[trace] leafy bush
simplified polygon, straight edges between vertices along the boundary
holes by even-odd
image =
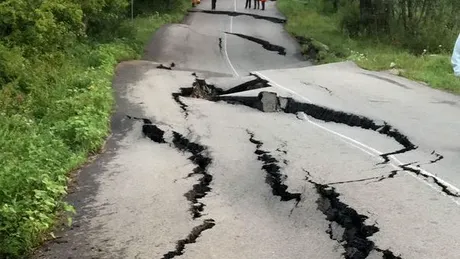
[[[72,45],[78,36],[82,35],[83,30],[82,17],[83,13],[79,6],[67,0],[51,1],[37,1],[15,0],[5,0],[0,5],[0,38],[9,46],[22,46],[27,44],[28,48],[23,48],[28,56],[37,55],[46,52],[61,50]]]
[[[352,37],[356,37],[360,35],[361,25],[360,26],[360,21],[359,4],[356,2],[351,1],[343,5],[339,12],[339,16],[342,18],[338,21],[340,22],[340,26],[344,33]]]
[[[84,14],[83,21],[85,25],[86,33],[91,36],[100,36],[99,34],[106,36],[110,35],[110,32],[116,31],[116,29],[122,22],[125,17],[130,2],[126,0],[101,0],[83,1],[73,0],[81,3],[81,8]]]
[[[83,163],[89,155],[98,151],[107,135],[109,118],[113,102],[111,83],[114,66],[121,60],[138,58],[143,45],[153,31],[165,23],[179,21],[183,16],[190,1],[175,0],[175,9],[162,9],[163,13],[137,18],[133,21],[127,19],[129,0],[94,0],[88,1],[66,0],[47,1],[5,0],[0,3],[0,258],[13,258],[20,257],[29,252],[43,239],[43,234],[53,226],[57,211],[73,209],[61,200],[67,189],[67,174]]]
[[[419,55],[427,51],[431,53],[441,53],[442,49],[440,45],[450,50],[451,49],[460,30],[460,19],[457,14],[460,10],[460,1],[444,0],[435,1],[427,0],[402,0],[398,1],[384,0],[310,0],[307,5],[318,13],[327,16],[332,16],[339,22],[339,26],[345,34],[351,37],[370,37],[387,44],[391,44],[408,50],[415,54]]]
[[[313,47],[316,52],[315,61],[319,63],[326,63],[347,60],[353,61],[363,68],[371,70],[387,70],[392,68],[391,63],[396,64],[396,69],[399,74],[408,78],[428,83],[432,87],[442,89],[460,94],[460,81],[453,74],[450,62],[451,45],[455,41],[439,35],[453,27],[436,28],[435,23],[426,26],[426,31],[422,31],[420,37],[413,40],[408,37],[386,35],[383,33],[377,37],[373,35],[367,35],[361,31],[361,26],[357,32],[357,17],[359,13],[357,1],[341,1],[337,13],[324,12],[319,1],[331,1],[329,0],[311,0],[308,4],[302,3],[297,0],[278,0],[277,5],[288,20],[285,28],[293,35],[305,40],[301,41],[303,51],[308,55]],[[437,38],[431,42],[429,38]],[[355,30],[355,34],[348,32]],[[327,46],[327,48],[321,47],[321,45]]]

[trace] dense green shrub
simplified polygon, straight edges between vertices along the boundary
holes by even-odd
[[[96,152],[101,145],[108,128],[107,120],[112,104],[110,81],[113,67],[119,56],[137,56],[133,50],[123,45],[100,45],[92,51],[88,47],[88,55],[94,51],[100,55],[99,66],[93,67],[85,67],[78,58],[66,57],[49,66],[46,60],[42,62],[37,61],[32,64],[38,68],[30,71],[35,74],[36,83],[30,85],[31,89],[16,109],[19,113],[3,111],[0,122],[0,196],[0,252],[16,255],[21,253],[35,245],[41,233],[50,227],[54,219],[54,212],[63,204],[59,201],[66,190],[66,173],[85,160],[87,152]],[[1,96],[1,100],[6,100],[9,96]]]
[[[341,8],[339,12],[340,20],[340,27],[342,28],[343,32],[350,36],[355,37],[360,35],[361,27],[360,15],[359,10],[359,3],[355,1],[351,1],[344,4]]]
[[[460,10],[460,2],[452,0],[440,0],[438,1],[426,0],[311,0],[309,6],[312,8],[316,8],[318,12],[328,15],[335,14],[344,33],[352,37],[371,37],[383,42],[407,49],[415,54],[421,54],[425,52],[436,53],[440,53],[446,49],[451,50],[456,38],[460,31],[460,20],[458,13]]]
[[[451,49],[449,45],[453,43],[453,40],[443,38],[442,34],[444,30],[448,30],[451,35],[456,30],[448,26],[444,28],[427,27],[426,38],[430,36],[428,32],[432,31],[433,38],[439,38],[442,46],[438,46],[415,37],[413,41],[409,36],[400,35],[394,31],[390,33],[383,31],[377,35],[369,34],[362,30],[359,18],[359,1],[340,1],[336,13],[325,10],[320,1],[333,1],[331,0],[311,0],[304,2],[297,0],[278,0],[277,5],[287,18],[286,29],[300,40],[304,54],[318,63],[327,63],[348,60],[353,61],[362,68],[372,70],[388,70],[392,68],[392,72],[411,79],[428,83],[432,87],[460,94],[460,80],[454,76],[450,62]],[[431,44],[432,48],[415,51],[414,44],[419,44],[418,48]],[[356,30],[354,35],[345,29]],[[396,29],[395,24],[390,24],[390,28]],[[345,23],[343,18],[348,16]],[[452,17],[447,16],[450,22]],[[432,54],[437,52],[441,54]]]
[[[0,38],[9,46],[28,46],[25,50],[28,56],[37,55],[46,52],[61,50],[72,45],[78,36],[82,35],[83,30],[82,17],[83,13],[79,5],[67,0],[51,1],[5,0],[0,5]]]
[[[85,25],[86,32],[88,35],[95,36],[101,33],[105,36],[110,34],[110,32],[114,31],[122,22],[125,17],[130,2],[126,0],[99,0],[83,1],[73,0],[81,4],[81,8],[84,14],[83,21]]]
[[[148,10],[151,15],[130,20],[129,0],[32,0],[0,0],[0,258],[17,258],[27,253],[43,239],[43,235],[53,225],[57,211],[72,209],[60,200],[67,190],[67,174],[83,163],[89,155],[99,150],[108,132],[108,123],[113,101],[111,86],[114,65],[121,60],[138,58],[143,45],[151,33],[164,23],[177,21],[182,18],[189,3],[185,0],[173,0],[174,5]]]

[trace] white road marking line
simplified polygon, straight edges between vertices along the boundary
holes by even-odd
[[[224,31],[224,51],[225,57],[233,73],[236,77],[239,77],[239,73],[237,72],[230,59],[228,53],[227,48],[227,44],[228,38],[227,40],[227,35]],[[229,32],[232,33],[233,31],[233,16],[231,16],[230,19]],[[233,3],[235,13],[236,11],[236,0],[234,0],[234,5]]]
[[[290,89],[280,85],[266,76],[262,74],[259,72],[253,72],[253,74],[255,74],[262,78],[263,78],[268,81],[270,81],[271,84],[286,91],[298,96],[299,97],[306,101],[310,103],[312,103],[312,101],[306,97],[305,97],[294,91]]]
[[[235,68],[230,60],[227,49],[227,35],[224,31],[224,51],[225,57],[233,73],[236,77],[239,77],[239,75]],[[230,34],[232,31],[233,17],[230,17]]]
[[[305,116],[307,121],[313,125],[318,127],[343,139],[350,141],[349,144],[355,147],[368,154],[372,154],[362,149],[364,148],[371,151],[376,155],[380,156],[383,152],[377,150],[352,138],[339,133],[332,130],[316,123],[312,121],[307,117]],[[294,91],[279,84],[272,80],[268,77],[259,72],[252,73],[255,74],[271,82],[275,86],[296,95],[306,101],[312,104],[311,100]],[[421,168],[417,168],[410,165],[406,167],[409,167],[413,169],[420,170],[424,174],[437,179],[441,183],[450,188],[455,192],[460,193],[460,189],[442,179],[427,171]],[[433,185],[417,176],[417,175],[409,171],[409,175],[410,175],[436,191],[446,196],[447,196],[444,192],[440,191],[438,186]],[[227,50],[227,38],[225,33],[224,36],[225,43],[224,50],[227,61],[232,69],[235,76],[239,76],[230,59]],[[388,157],[393,160],[400,165],[404,165],[404,163],[392,155]],[[460,201],[454,197],[448,196],[454,203],[460,206]],[[233,17],[230,17],[230,32],[233,32]],[[390,163],[390,165],[396,169],[401,169],[401,167]],[[236,12],[236,0],[234,0],[234,9]],[[360,149],[357,145],[364,147]],[[351,143],[357,144],[355,146]]]
[[[371,157],[376,158],[379,160],[380,156],[379,156],[372,152],[364,148],[359,146],[360,145],[355,144],[352,142],[347,141],[347,139],[342,138],[338,138],[343,142],[355,147],[355,148],[359,149],[365,153],[369,154]],[[307,120],[309,120],[309,118],[305,116],[303,117]],[[309,122],[311,122],[310,120]]]
[[[384,153],[352,138],[339,133],[328,128],[318,124],[312,121],[304,114],[306,120],[313,125],[318,127],[322,129],[343,139],[347,140],[351,142],[350,144],[355,147],[368,154],[372,154],[369,152],[364,150],[363,148],[373,152],[375,157],[384,154]],[[433,178],[434,178],[444,185],[448,187],[454,191],[460,194],[460,189],[442,179],[427,171],[421,168],[414,167],[410,165],[406,167],[409,167],[413,169],[420,170],[424,174]],[[269,81],[272,85],[287,91],[311,103],[312,101],[296,92],[277,83],[265,75],[259,72],[252,73],[255,74]],[[410,175],[436,191],[446,196],[447,196],[444,192],[440,191],[438,186],[430,183],[422,179],[414,173],[409,172],[409,176]],[[404,163],[393,155],[388,157],[393,160],[399,165],[404,165]],[[460,201],[454,197],[448,196],[454,203],[460,206]],[[396,169],[401,169],[401,167],[390,163],[390,165]],[[361,148],[355,145],[363,147]]]

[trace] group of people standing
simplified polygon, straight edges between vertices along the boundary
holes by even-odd
[[[262,6],[262,8],[261,10],[265,10],[265,4],[266,0],[254,0],[254,9],[260,9],[260,2]],[[251,8],[251,0],[246,0],[246,2],[245,9],[250,8]]]
[[[254,9],[260,9],[260,5],[262,6],[261,10],[265,10],[265,2],[268,0],[253,0],[254,2]],[[215,10],[216,6],[216,1],[218,0],[211,0],[211,9],[214,10]],[[245,9],[250,8],[251,8],[251,0],[246,0],[246,2]],[[193,7],[200,3],[202,1],[200,0],[192,0],[192,5]]]

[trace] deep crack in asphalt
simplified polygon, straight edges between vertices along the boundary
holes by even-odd
[[[140,118],[128,115],[126,115],[128,119],[139,120],[143,121],[142,130],[143,134],[150,139],[155,142],[160,143],[167,143],[164,139],[164,134],[165,132],[155,125],[154,125],[150,119],[144,118]]]
[[[444,156],[438,153],[434,150],[433,150],[431,154],[431,155],[435,155],[435,159],[432,160],[428,163],[431,164],[436,163],[443,159],[444,157]]]
[[[262,169],[266,172],[266,182],[272,189],[272,194],[280,197],[281,201],[286,201],[295,200],[297,205],[301,199],[301,193],[292,193],[287,191],[288,186],[283,183],[288,176],[281,174],[280,166],[278,165],[279,161],[269,154],[270,152],[260,149],[263,144],[261,141],[255,139],[254,133],[247,130],[248,135],[250,136],[249,141],[256,145],[256,150],[254,153],[258,155],[258,160],[261,160],[263,163]]]
[[[179,106],[184,114],[184,117],[187,118],[188,116],[187,105],[183,102],[180,99],[181,96],[185,96],[190,95],[189,90],[190,92],[191,88],[180,88],[180,92],[178,93],[172,93],[172,97],[174,100]]]
[[[302,112],[316,119],[326,122],[333,122],[347,125],[351,127],[359,127],[368,130],[372,130],[376,132],[392,138],[405,148],[406,152],[417,148],[406,136],[390,125],[386,122],[378,123],[371,119],[364,116],[354,114],[335,110],[315,104],[299,102],[289,97],[278,97],[276,103],[271,106],[277,106],[277,110],[283,111],[286,113],[297,114],[298,112]],[[224,101],[235,104],[241,104],[264,111],[264,103],[261,103],[264,94],[267,93],[276,95],[276,93],[268,92],[261,92],[258,97],[227,96],[218,96],[212,99],[215,101]]]
[[[207,167],[211,164],[212,160],[206,153],[207,149],[203,146],[199,144],[192,142],[179,133],[173,131],[173,144],[175,147],[177,149],[184,152],[188,152],[192,154],[188,159],[194,163],[198,167],[195,167],[192,174],[189,174],[189,176],[194,175],[202,175],[202,176],[189,192],[185,193],[184,195],[191,203],[191,211],[193,219],[201,217],[205,205],[198,200],[204,198],[211,189],[209,186],[213,178],[214,177],[207,172]]]
[[[384,164],[389,162],[390,161],[389,156],[405,153],[412,150],[416,149],[418,147],[405,147],[403,148],[395,151],[382,154],[379,156],[381,157],[385,160],[384,161],[378,164]]]
[[[336,223],[344,229],[342,239],[346,242],[340,242],[345,250],[344,256],[348,259],[365,259],[372,250],[382,253],[384,259],[402,259],[389,250],[383,250],[375,246],[375,243],[367,238],[380,230],[377,226],[363,224],[368,217],[360,214],[339,199],[340,194],[336,192],[334,187],[328,185],[316,183],[310,179],[310,174],[305,170],[308,174],[306,180],[314,185],[320,197],[317,202],[318,208],[326,216],[328,221]],[[316,119],[326,122],[334,122],[374,131],[392,138],[405,148],[382,155],[385,164],[389,155],[407,152],[417,148],[408,138],[386,122],[378,123],[367,117],[344,112],[313,104],[298,102],[291,98],[278,97],[276,105],[278,110],[293,114],[303,112]],[[301,193],[287,193],[287,186],[282,183],[283,175],[279,172],[280,168],[276,159],[270,155],[270,152],[260,149],[264,143],[254,138],[254,134],[248,131],[251,143],[255,144],[257,148],[254,153],[258,155],[258,159],[264,162],[263,168],[267,173],[267,182],[272,188],[272,193],[285,201],[295,199],[298,203],[301,198]],[[209,91],[202,91],[201,96],[192,96],[215,101],[225,101],[229,103],[244,105],[264,111],[264,104],[261,104],[263,92],[256,97],[232,96],[220,96],[218,92],[208,95]],[[375,177],[354,181],[375,180],[379,181],[395,177],[400,170],[394,170],[388,176]],[[442,188],[443,192],[451,196],[460,197],[460,195],[451,191],[436,178],[432,177],[434,181]],[[180,94],[189,97],[204,84],[196,84]],[[419,170],[412,168],[407,165],[401,165],[402,169],[427,177]],[[330,237],[336,239],[331,232]]]
[[[398,173],[399,172],[401,171],[399,170],[394,170],[392,171],[391,171],[389,175],[381,177],[378,180],[378,182],[382,181],[386,179],[394,178]]]
[[[315,104],[299,102],[289,97],[279,97],[276,93],[261,91],[257,97],[251,96],[220,96],[217,91],[208,96],[206,92],[202,92],[201,96],[194,96],[191,94],[200,88],[195,85],[186,91],[183,91],[181,95],[187,97],[196,97],[214,101],[224,101],[231,104],[239,105],[243,105],[266,112],[265,107],[269,107],[270,111],[275,107],[274,111],[282,111],[286,113],[296,114],[302,112],[316,119],[326,122],[333,122],[350,126],[351,127],[359,127],[367,130],[371,130],[383,135],[385,135],[393,139],[405,148],[381,155],[385,163],[389,162],[388,156],[395,154],[399,154],[417,149],[417,147],[409,140],[407,136],[403,134],[397,129],[390,125],[386,122],[378,123],[372,119],[364,116],[335,110]],[[422,176],[426,179],[433,179],[434,183],[440,187],[442,192],[449,196],[460,197],[460,193],[454,192],[445,184],[435,177],[422,172],[420,169],[413,168],[408,165],[399,165],[401,169],[415,173],[418,176]],[[263,102],[264,93],[276,96],[275,103],[267,105]],[[433,152],[432,154],[436,154],[437,158],[431,161],[434,163],[442,159],[442,155]],[[392,178],[398,173],[393,171],[389,176],[383,179]],[[264,99],[268,102],[273,101],[273,99]],[[268,83],[265,80],[265,83],[268,87]],[[243,88],[239,90],[245,91]]]
[[[368,130],[372,130],[374,131],[392,138],[404,147],[405,152],[413,150],[417,148],[408,138],[408,137],[397,130],[386,122],[380,124],[371,119],[364,116],[354,114],[335,110],[325,107],[310,103],[306,103],[298,102],[291,98],[287,98],[287,104],[284,112],[296,114],[298,112],[302,112],[316,119],[326,122],[333,122],[347,125],[351,127],[359,127]]]
[[[286,49],[283,47],[278,45],[272,44],[269,42],[265,40],[255,37],[238,33],[224,32],[227,34],[234,35],[239,37],[256,43],[261,45],[264,49],[271,51],[275,51],[278,52],[279,55],[281,55],[285,56],[286,54]]]
[[[404,165],[400,165],[399,167],[406,171],[408,171],[414,173],[415,175],[424,177],[426,179],[432,179],[435,184],[439,187],[440,187],[442,192],[447,195],[453,197],[460,198],[460,193],[454,191],[450,189],[447,185],[443,183],[437,178],[432,176],[425,173],[420,169],[411,167],[409,163]]]
[[[345,250],[344,255],[345,259],[365,259],[373,249],[384,254],[383,258],[394,259],[400,259],[400,256],[395,256],[393,252],[389,250],[383,250],[376,247],[374,242],[368,238],[380,230],[374,225],[368,225],[364,223],[368,217],[359,213],[348,205],[340,201],[339,196],[341,195],[335,191],[335,188],[325,184],[320,184],[312,180],[309,173],[308,173],[305,179],[315,187],[317,192],[320,196],[317,201],[318,209],[325,215],[327,220],[331,222],[327,232],[331,239],[335,240],[341,244]]]
[[[283,24],[287,21],[284,19],[274,17],[264,16],[251,13],[246,13],[231,11],[221,11],[201,10],[189,10],[189,12],[198,12],[210,14],[222,15],[226,15],[234,17],[239,16],[250,16],[256,19],[260,19],[269,21],[275,23]]]
[[[210,219],[206,219],[201,225],[195,227],[187,237],[178,241],[177,242],[176,246],[174,251],[171,251],[163,255],[162,259],[170,259],[184,254],[185,245],[193,243],[195,243],[203,231],[210,229],[215,226],[215,224],[214,220]]]
[[[192,142],[181,134],[177,132],[173,131],[173,138],[172,143],[175,148],[183,152],[188,152],[192,154],[188,159],[197,166],[192,170],[194,171],[187,176],[199,175],[203,176],[199,179],[197,184],[193,185],[192,189],[183,195],[191,202],[190,211],[194,220],[202,216],[201,212],[203,211],[205,205],[198,200],[204,198],[211,189],[209,186],[212,181],[213,176],[207,172],[207,167],[212,163],[212,159],[208,156],[206,147],[194,142]],[[165,132],[155,125],[148,119],[142,119],[144,122],[142,129],[144,135],[157,143],[167,143],[163,137]],[[129,115],[128,118],[139,119]]]
[[[201,218],[205,205],[204,203],[199,201],[200,199],[204,198],[211,189],[210,185],[213,179],[213,176],[207,172],[207,167],[212,163],[212,159],[208,156],[206,147],[197,143],[191,141],[179,133],[172,130],[173,139],[171,144],[180,151],[184,152],[188,152],[193,155],[188,158],[196,166],[188,177],[195,175],[201,175],[201,178],[198,179],[198,183],[193,185],[192,189],[184,194],[187,200],[191,203],[189,211],[190,211],[193,219]],[[175,250],[169,252],[163,255],[163,259],[169,259],[184,254],[185,244],[195,243],[197,239],[203,231],[214,227],[215,223],[213,219],[205,219],[202,224],[192,229],[189,235],[185,239],[177,240]],[[153,124],[150,119],[143,118],[139,118],[127,115],[128,119],[142,120],[144,123],[142,129],[143,134],[154,142],[162,144],[167,143],[164,138],[165,132],[157,126]]]
[[[207,83],[205,79],[199,77],[195,75],[195,80],[192,85],[192,87],[186,87],[180,88],[180,93],[173,93],[173,97],[185,112],[187,105],[180,101],[180,96],[186,97],[190,97],[199,98],[210,100],[220,95],[229,94],[251,90],[269,87],[268,81],[261,78],[257,76],[254,76],[255,78],[242,83],[228,89],[224,89],[218,86]]]
[[[404,147],[403,149],[381,155],[385,163],[389,162],[388,156],[395,154],[399,154],[417,149],[417,147],[409,140],[407,136],[403,134],[386,122],[378,123],[371,119],[364,116],[338,111],[325,107],[310,103],[304,103],[296,101],[292,98],[278,97],[277,104],[278,109],[288,113],[296,114],[302,112],[316,119],[326,122],[333,122],[347,125],[351,127],[359,127],[368,130],[372,130],[378,133],[392,138]],[[270,92],[262,92],[256,97],[228,96],[216,96],[212,101],[225,101],[234,104],[241,104],[264,111],[264,104],[262,103],[262,97],[264,93],[275,94]],[[428,175],[421,170],[410,167],[410,165],[399,165],[401,169],[415,173],[418,176],[422,176],[426,179],[432,179],[434,183],[440,187],[442,192],[449,196],[456,197],[460,197],[460,193],[453,191],[445,184],[435,177]],[[433,160],[433,163],[438,161],[444,157],[434,152],[433,154],[437,154],[437,159]]]
[[[164,66],[163,64],[158,65],[157,68],[158,69],[172,70],[173,67],[175,67],[175,63],[171,63],[169,67],[168,66]]]

